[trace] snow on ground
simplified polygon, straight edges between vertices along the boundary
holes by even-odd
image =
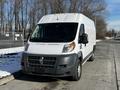
[[[0,49],[0,55],[5,54],[14,53],[18,52],[22,52],[24,49],[24,47],[16,47],[12,48],[2,49]]]
[[[96,42],[99,42],[103,40],[101,40],[96,40]]]
[[[110,40],[108,39],[113,39],[113,37],[105,37],[105,39]]]
[[[22,53],[18,53],[14,55],[6,55],[2,56],[4,55],[0,56],[0,78],[2,78],[12,74],[13,73],[19,71],[21,69],[21,65],[20,65]]]
[[[20,62],[21,62],[22,53],[24,49],[24,47],[18,47],[14,48],[2,49],[0,49],[0,78],[2,78],[12,74],[13,73],[19,71],[21,68]]]

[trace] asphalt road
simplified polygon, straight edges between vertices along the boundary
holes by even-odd
[[[8,83],[1,86],[0,85],[0,90],[120,90],[119,85],[120,87],[120,67],[119,69],[120,63],[120,41],[109,40],[105,40],[107,41],[104,41],[97,43],[97,46],[95,56],[95,61],[91,62],[89,62],[89,61],[84,64],[83,69],[82,76],[80,80],[76,82],[74,81],[72,81],[68,78],[55,78],[43,77],[39,77],[33,76],[23,75],[20,77],[15,79],[15,80],[8,82]]]

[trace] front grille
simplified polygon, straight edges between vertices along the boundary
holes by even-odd
[[[51,66],[54,66],[56,62],[56,57],[49,57],[35,56],[28,56],[28,61],[29,65],[34,67],[41,66],[47,66],[45,67],[49,66],[47,67]]]
[[[32,56],[28,56],[27,61],[27,68],[30,72],[35,73],[44,74],[42,73],[50,74],[54,72],[54,70],[56,62],[56,57],[52,57],[42,56],[34,56],[30,55]]]

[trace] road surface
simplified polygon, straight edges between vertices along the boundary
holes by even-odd
[[[76,82],[74,81],[72,81],[68,78],[55,78],[43,77],[39,77],[33,76],[23,75],[20,77],[15,79],[15,80],[8,82],[8,83],[1,86],[0,85],[0,90],[120,90],[120,68],[119,70],[120,62],[120,41],[108,40],[107,40],[97,43],[97,45],[95,55],[95,61],[91,62],[89,61],[85,63],[83,67],[82,76],[80,80]]]

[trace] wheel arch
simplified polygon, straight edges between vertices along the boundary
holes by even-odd
[[[93,51],[94,53],[96,49],[96,45],[94,45],[93,47]]]
[[[83,55],[81,51],[80,51],[78,55],[78,61],[79,59],[82,64],[83,59]]]

